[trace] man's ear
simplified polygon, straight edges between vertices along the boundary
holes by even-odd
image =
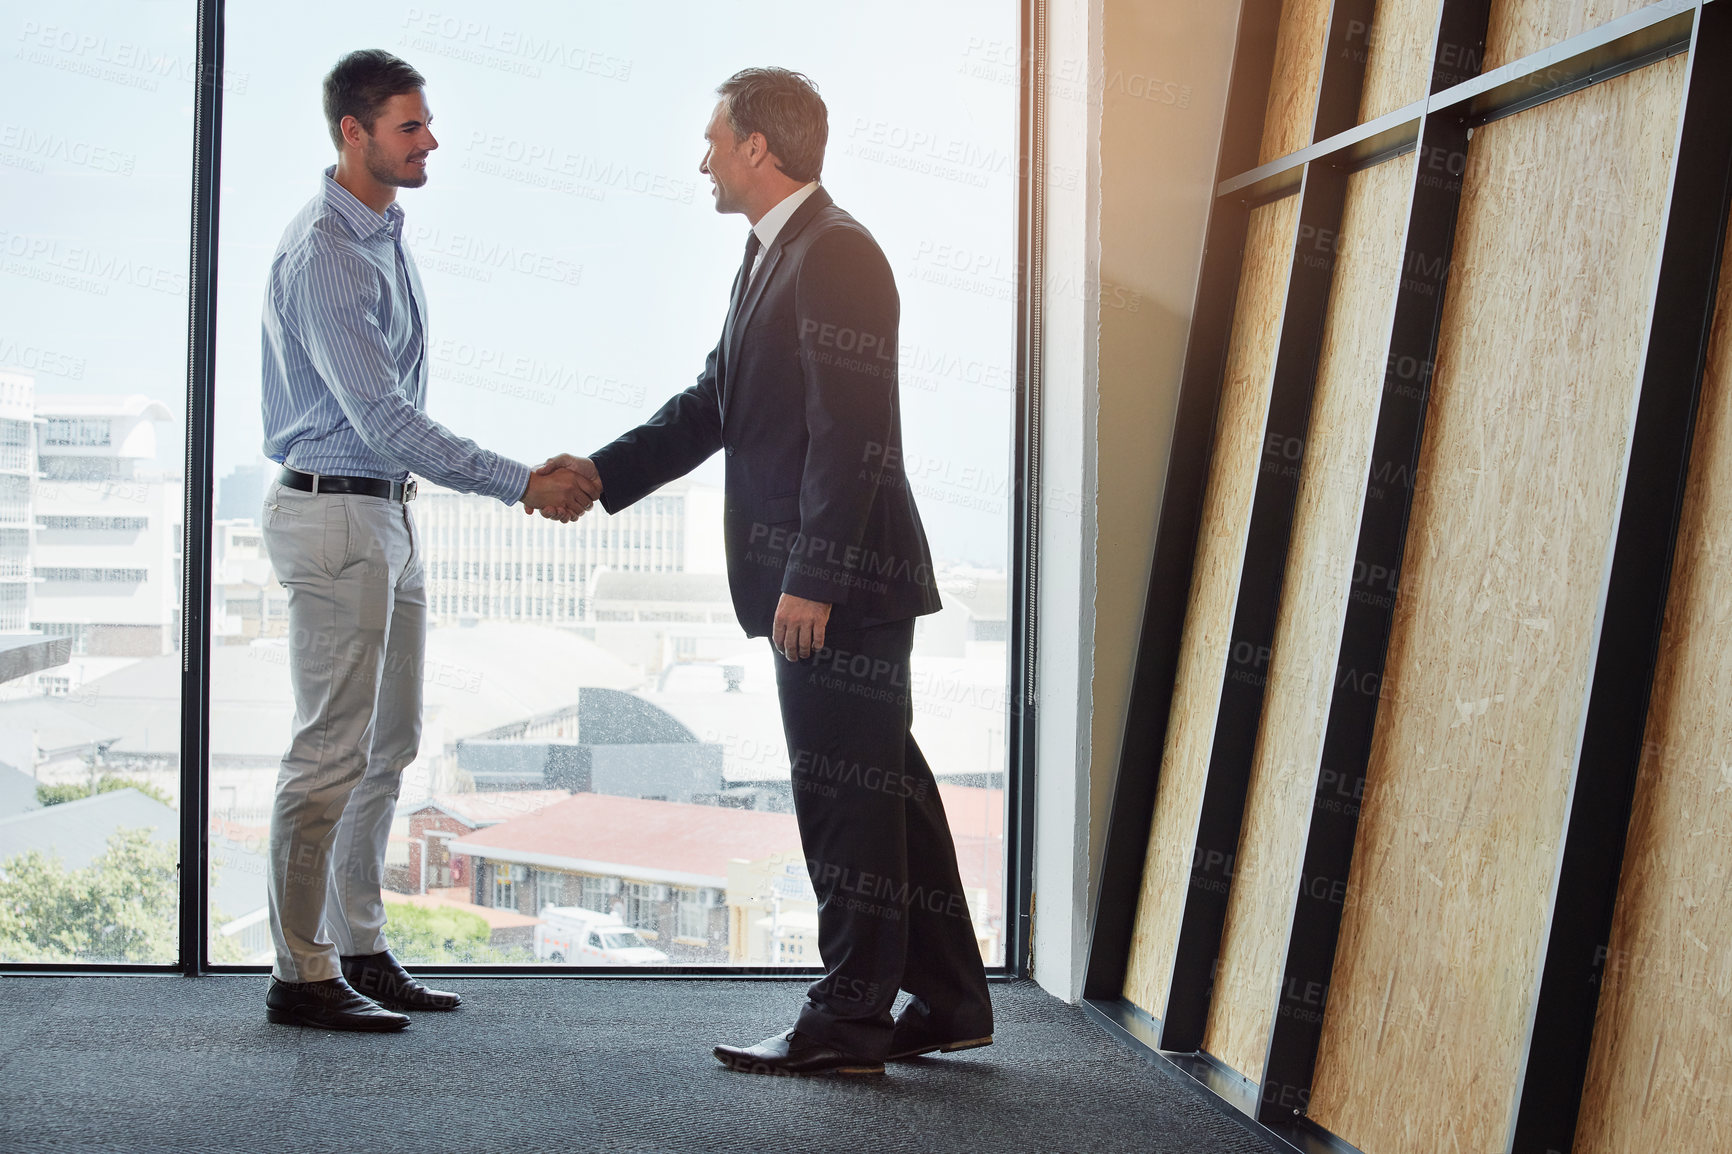
[[[748,157],[752,167],[758,167],[767,162],[775,163],[771,155],[766,137],[761,133],[753,133],[748,139]]]
[[[339,127],[345,142],[352,147],[360,148],[364,146],[366,135],[366,131],[355,116],[350,115],[344,117],[340,123]]]

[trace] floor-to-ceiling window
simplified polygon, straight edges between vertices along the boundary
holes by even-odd
[[[0,964],[159,964],[178,962],[180,827],[180,690],[188,240],[195,60],[191,3],[21,1],[6,5],[0,26],[6,45],[0,85],[0,679]],[[220,866],[212,875],[213,922],[232,914],[236,875]]]
[[[816,81],[830,110],[824,186],[874,234],[892,264],[901,298],[900,383],[907,467],[934,555],[945,610],[920,622],[914,653],[914,728],[940,781],[983,958],[998,965],[1006,947],[1007,660],[1016,349],[1019,5],[1015,2],[669,5],[510,3],[430,6],[320,1],[296,6],[228,5],[222,146],[209,773],[213,885],[250,887],[211,922],[211,959],[262,962],[269,957],[264,888],[269,805],[291,718],[285,595],[263,553],[259,505],[275,467],[261,456],[259,317],[272,251],[335,157],[320,110],[320,79],[353,48],[386,47],[424,73],[438,141],[426,186],[399,197],[428,305],[429,412],[479,444],[533,465],[556,452],[588,453],[642,420],[696,376],[720,331],[747,224],[716,213],[698,164],[717,83],[748,64],[792,66]],[[412,507],[424,544],[431,612],[421,753],[405,775],[383,871],[391,939],[412,962],[567,961],[548,927],[618,924],[672,965],[814,965],[816,914],[795,825],[770,649],[736,623],[722,563],[720,459],[618,514],[560,526],[490,499],[424,486]],[[603,933],[599,963],[645,961]]]

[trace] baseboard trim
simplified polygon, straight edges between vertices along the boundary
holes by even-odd
[[[1257,1121],[1258,1093],[1256,1083],[1206,1052],[1180,1053],[1159,1049],[1160,1021],[1126,1000],[1091,999],[1080,1002],[1085,1017],[1133,1054],[1203,1093],[1206,1100],[1251,1133],[1275,1143],[1284,1154],[1363,1154],[1361,1150],[1302,1116],[1291,1123],[1267,1124]]]

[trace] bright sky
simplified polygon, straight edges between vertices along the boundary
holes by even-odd
[[[1005,566],[1014,369],[1017,5],[1011,0],[876,0],[851,4],[785,0],[409,4],[308,0],[297,5],[229,4],[223,170],[216,459],[218,476],[258,458],[258,316],[267,262],[287,221],[314,192],[332,153],[319,107],[319,80],[342,51],[370,45],[398,52],[425,73],[438,137],[427,186],[401,195],[429,299],[433,415],[485,445],[533,463],[556,451],[588,452],[637,422],[694,378],[717,336],[747,227],[743,217],[717,217],[698,164],[715,85],[738,68],[767,62],[800,69],[815,78],[831,110],[825,186],[877,236],[896,271],[903,304],[903,414],[910,469],[937,559]],[[146,392],[183,411],[194,7],[187,0],[6,1],[0,117],[0,365],[34,371],[41,392]],[[181,452],[178,430],[165,430],[162,462],[171,468]],[[714,460],[697,475],[719,484]]]

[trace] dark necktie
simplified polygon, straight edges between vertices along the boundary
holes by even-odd
[[[725,396],[727,386],[726,378],[731,367],[728,355],[732,345],[734,327],[752,278],[754,261],[761,247],[756,231],[749,231],[744,258],[736,281],[724,327],[723,354],[723,369],[719,384]]]
[[[754,229],[748,235],[744,257],[731,301],[728,316],[728,326],[730,330],[742,304],[752,278],[753,266],[761,244]]]

